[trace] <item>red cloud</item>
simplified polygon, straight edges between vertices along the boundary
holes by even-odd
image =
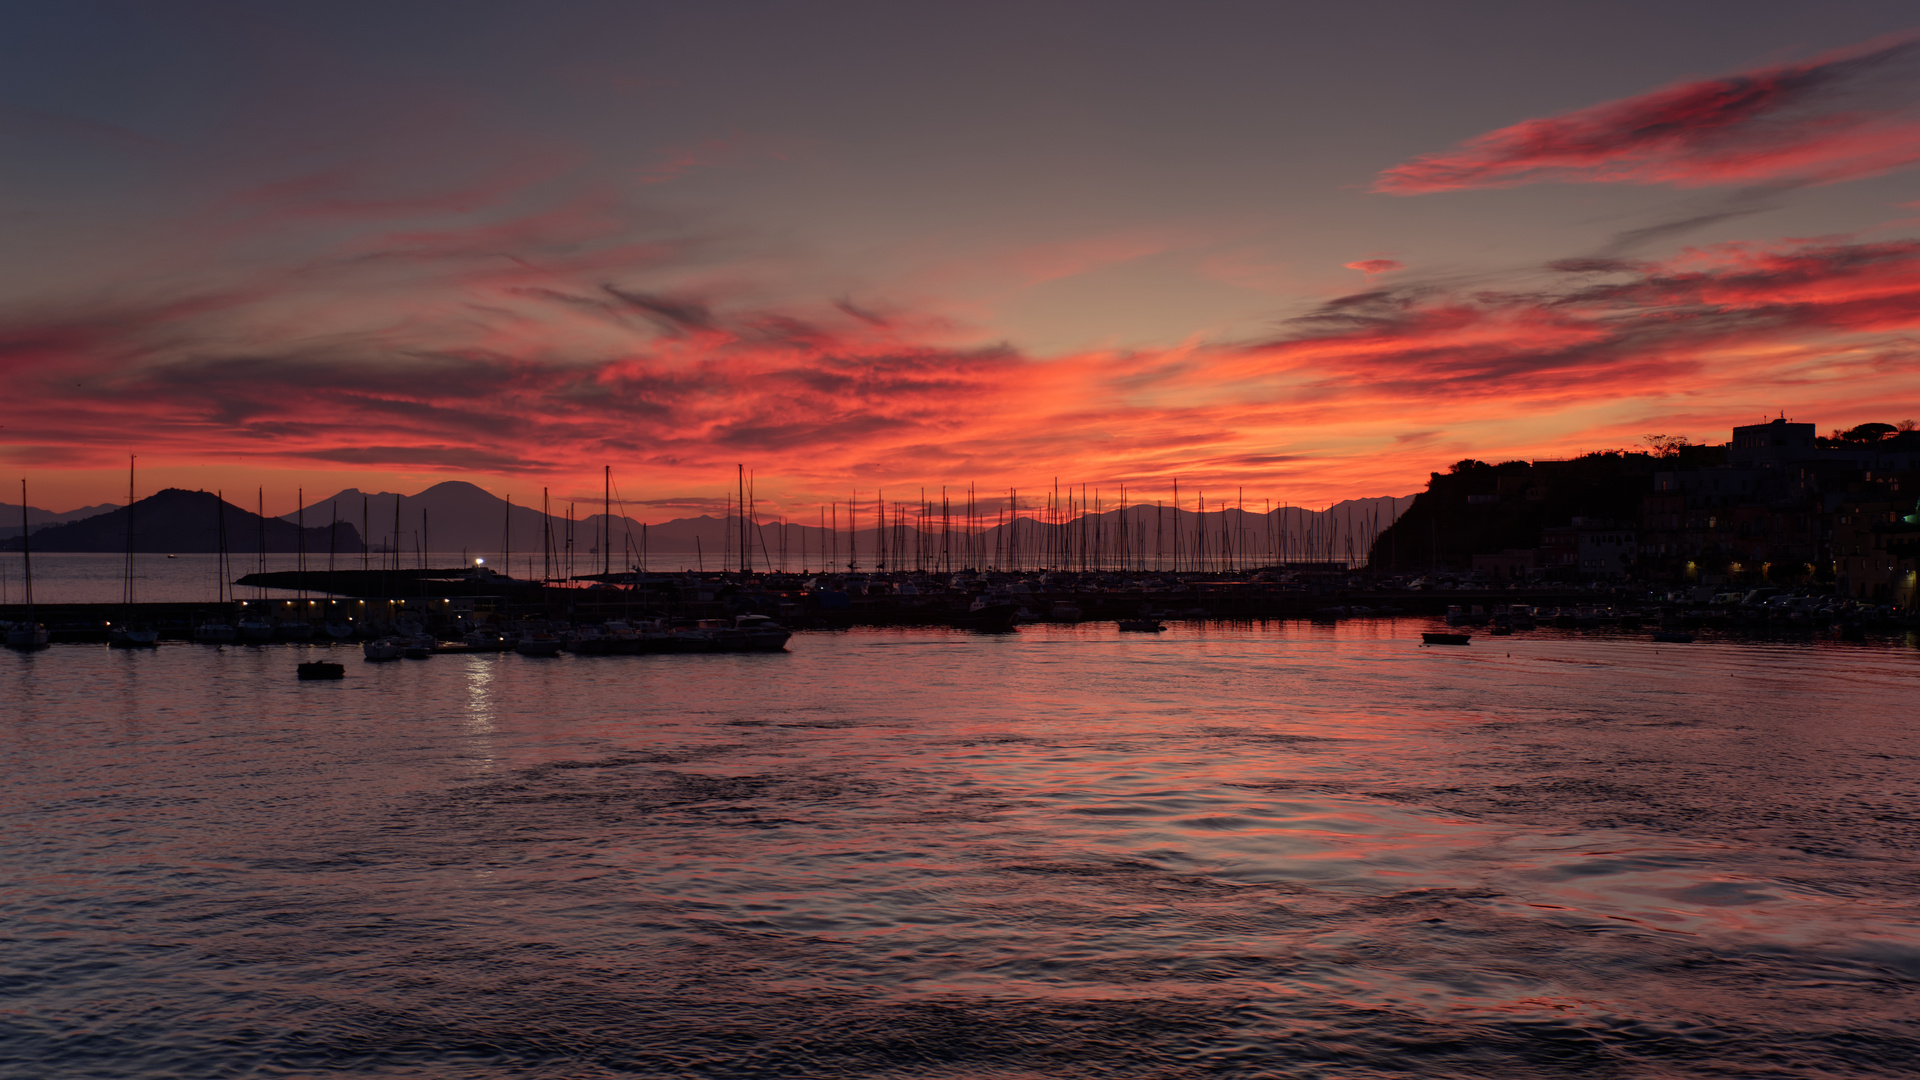
[[[1679,85],[1553,117],[1530,120],[1477,137],[1450,151],[1420,157],[1380,173],[1373,190],[1403,195],[1550,181],[1668,184],[1684,187],[1765,181],[1828,182],[1869,176],[1920,161],[1920,117],[1915,117],[1917,41],[1910,39],[1888,45],[1849,51],[1802,64],[1777,66]]]
[[[851,483],[901,488],[976,480],[983,488],[1021,486],[1056,475],[1161,492],[1176,474],[1184,489],[1239,486],[1299,502],[1414,486],[1446,454],[1498,457],[1570,450],[1635,440],[1647,417],[1700,414],[1708,401],[1736,414],[1791,402],[1809,411],[1908,415],[1920,399],[1913,335],[1920,331],[1920,241],[1701,249],[1661,264],[1579,261],[1539,276],[1537,288],[1460,292],[1419,285],[1376,289],[1323,304],[1274,340],[1143,352],[1103,351],[1042,358],[916,336],[923,319],[868,319],[824,303],[807,310],[762,310],[711,288],[698,295],[481,265],[450,257],[452,278],[381,303],[388,278],[331,281],[310,296],[303,281],[138,308],[74,311],[68,318],[0,317],[0,397],[18,404],[5,433],[15,459],[81,468],[112,461],[132,442],[151,464],[238,461],[293,471],[323,468],[452,475],[535,475],[560,487],[608,462],[647,474],[654,492],[694,491],[747,460],[776,500],[842,492]]]
[[[1369,277],[1379,274],[1404,269],[1404,264],[1396,260],[1381,258],[1376,258],[1356,261],[1343,264],[1344,268],[1361,271]]]

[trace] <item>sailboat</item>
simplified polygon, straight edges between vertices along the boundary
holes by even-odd
[[[224,609],[228,602],[227,583],[229,567],[229,556],[224,515],[224,492],[216,492],[218,553],[216,559],[216,605]],[[195,641],[210,644],[221,644],[234,642],[237,638],[237,629],[222,616],[217,616],[196,626],[193,635]]]
[[[26,620],[9,627],[6,633],[6,644],[10,647],[27,650],[46,647],[49,642],[49,634],[46,627],[35,619],[31,570],[26,481],[22,478],[22,548],[26,606]]]
[[[158,629],[137,624],[133,621],[135,568],[134,563],[134,505],[135,501],[134,458],[130,455],[127,542],[125,556],[123,595],[125,617],[119,626],[109,625],[108,643],[111,648],[148,648],[157,646],[159,634]]]

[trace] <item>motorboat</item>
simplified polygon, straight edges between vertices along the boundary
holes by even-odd
[[[389,636],[363,642],[363,657],[370,662],[382,662],[400,659],[404,653],[404,643],[398,638]]]
[[[522,655],[533,657],[551,657],[558,656],[564,645],[562,639],[547,629],[529,629],[521,634],[513,646],[515,651]]]
[[[1471,635],[1463,633],[1433,632],[1422,632],[1423,643],[1427,645],[1469,645]]]
[[[597,626],[586,625],[573,628],[563,637],[563,644],[565,649],[578,655],[605,655],[613,651],[614,641]]]
[[[30,621],[15,624],[6,631],[6,644],[14,649],[31,650],[45,647],[49,644],[50,636],[44,624]]]
[[[148,627],[143,627],[132,624],[125,624],[117,626],[109,626],[108,635],[108,643],[111,648],[150,648],[158,646],[159,630]]]
[[[238,630],[232,625],[224,622],[204,622],[193,629],[193,640],[200,643],[217,644],[231,643],[237,640]]]
[[[790,631],[767,616],[755,614],[736,616],[734,629],[745,637],[745,648],[749,651],[783,651],[792,635]]]
[[[239,639],[249,643],[260,643],[270,641],[274,638],[276,630],[275,624],[261,616],[249,615],[240,619],[236,626]]]
[[[513,645],[498,629],[491,626],[480,626],[463,635],[462,640],[469,650],[475,652],[502,652],[511,650]]]
[[[340,679],[344,677],[344,665],[336,662],[322,661],[301,662],[297,667],[297,677],[302,680],[315,680]]]

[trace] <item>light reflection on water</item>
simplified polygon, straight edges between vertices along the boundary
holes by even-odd
[[[1920,1056],[1919,743],[1913,728],[1920,650],[1895,644],[1709,642],[1686,647],[1548,631],[1451,650],[1419,648],[1417,619],[1327,626],[1180,624],[1163,637],[1118,635],[1110,624],[1035,628],[1000,637],[928,631],[801,633],[788,654],[528,659],[506,654],[365,666],[337,685],[292,680],[308,649],[170,646],[145,654],[78,645],[0,659],[9,783],[0,789],[0,918],[7,930],[0,1058],[25,1075],[302,1075],[322,1070],[441,1076],[1907,1075]]]

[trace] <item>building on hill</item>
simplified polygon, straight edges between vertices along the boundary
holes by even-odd
[[[1638,552],[1635,532],[1631,527],[1609,519],[1574,517],[1568,525],[1546,528],[1542,533],[1541,564],[1558,577],[1574,580],[1602,580],[1624,578],[1633,571]]]
[[[1884,475],[1882,481],[1866,481],[1841,504],[1833,518],[1833,545],[1836,591],[1850,598],[1910,607],[1915,603],[1916,584],[1920,576],[1920,502],[1913,497],[1915,484]]]

